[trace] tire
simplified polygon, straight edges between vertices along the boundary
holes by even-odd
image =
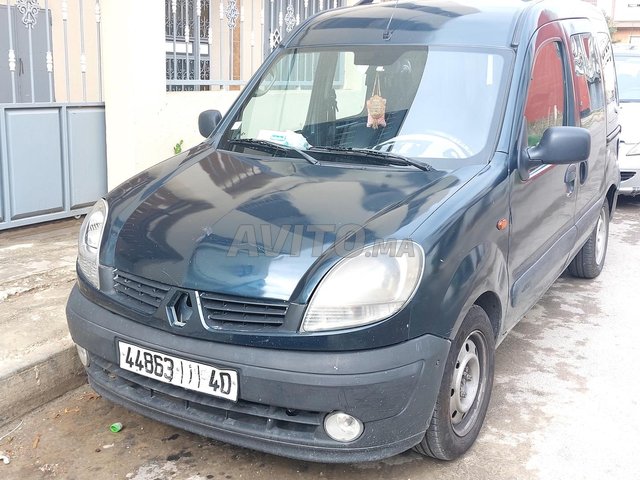
[[[493,329],[486,313],[481,307],[473,305],[467,314],[451,346],[432,419],[423,439],[414,449],[421,454],[443,460],[452,460],[464,454],[472,445],[476,439],[482,426],[488,407],[493,383],[495,342]],[[473,398],[468,394],[471,388]]]
[[[587,241],[568,266],[568,270],[571,275],[575,277],[589,279],[595,278],[601,273],[605,261],[608,242],[609,224],[609,210],[608,202],[605,201],[600,211],[597,223]]]

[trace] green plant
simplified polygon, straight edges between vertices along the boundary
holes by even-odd
[[[182,152],[183,141],[182,138],[178,143],[177,142],[173,148],[174,152],[176,155]]]
[[[603,9],[603,13],[609,29],[610,34],[613,38],[614,33],[618,32],[617,31],[617,27],[614,21]]]

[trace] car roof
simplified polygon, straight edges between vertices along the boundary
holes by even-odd
[[[296,33],[286,41],[285,46],[310,46],[356,44],[434,44],[508,47],[519,44],[521,34],[528,39],[533,30],[547,22],[564,18],[588,17],[603,18],[596,8],[586,2],[574,0],[432,0],[428,1],[393,1],[328,10],[317,15],[306,21]],[[388,27],[389,38],[383,38]]]

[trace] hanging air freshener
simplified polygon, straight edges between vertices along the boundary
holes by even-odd
[[[375,129],[386,126],[385,115],[386,103],[386,99],[381,96],[378,71],[376,74],[372,94],[372,96],[366,101],[368,115],[367,126]]]

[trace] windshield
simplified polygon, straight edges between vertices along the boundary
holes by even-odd
[[[377,45],[314,49],[291,49],[283,52],[264,75],[231,122],[222,137],[219,148],[245,152],[250,146],[238,140],[263,140],[310,152],[315,156],[324,149],[369,149],[397,154],[417,159],[463,160],[468,163],[489,161],[482,154],[496,130],[496,119],[504,90],[505,55],[502,51],[464,50],[439,47],[385,46]]]
[[[615,59],[618,82],[619,96],[621,102],[636,102],[640,101],[640,56],[616,55]]]

